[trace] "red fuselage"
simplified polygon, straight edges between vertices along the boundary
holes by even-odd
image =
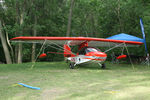
[[[104,62],[106,60],[107,56],[107,54],[103,52],[102,53],[99,49],[92,47],[87,47],[89,46],[82,48],[79,52],[79,57],[80,55],[81,59],[85,59],[82,61],[85,62],[83,61],[87,62],[85,61],[89,62],[90,61],[98,63],[100,62]]]
[[[94,51],[96,52],[91,51],[93,52],[89,52],[84,55],[88,57],[84,59],[89,59],[97,61],[105,61],[107,57],[107,54],[103,52],[99,51]]]

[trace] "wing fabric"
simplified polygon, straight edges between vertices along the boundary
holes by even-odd
[[[66,43],[70,43],[68,44],[72,46],[77,45],[79,45],[84,42],[88,42],[88,45],[91,46],[107,47],[110,47],[115,46],[119,44],[124,43],[128,46],[136,46],[144,44],[141,42],[130,41],[118,40],[106,39],[102,38],[98,38],[84,37],[15,37],[17,38],[12,38],[11,41],[17,42],[32,43],[43,43],[45,40],[47,44],[53,44],[64,45]]]

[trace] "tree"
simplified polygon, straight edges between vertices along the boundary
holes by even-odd
[[[2,45],[4,50],[6,61],[7,64],[12,64],[12,62],[9,50],[7,45],[6,38],[2,31],[2,25],[0,20],[0,37]]]
[[[71,4],[69,12],[68,20],[67,31],[66,36],[70,36],[71,25],[72,15],[72,11],[74,3],[74,0],[71,0]]]
[[[2,19],[3,27],[3,36],[7,32],[10,38],[20,36],[78,36],[99,37],[104,38],[120,33],[125,33],[137,36],[142,38],[141,30],[139,23],[139,18],[142,17],[144,24],[146,36],[146,40],[149,42],[150,39],[148,34],[150,30],[149,28],[150,24],[149,23],[149,18],[150,2],[146,0],[141,1],[135,0],[75,0],[37,0],[5,0],[5,8],[8,9],[4,11],[0,11],[0,18]],[[22,50],[22,45],[17,43],[13,43],[13,48],[15,48],[15,54],[16,62],[20,63],[25,60],[28,61],[35,61],[35,56],[38,51],[39,53],[40,46],[35,44],[31,45],[24,45]],[[144,53],[144,48],[140,48],[137,52],[141,54]],[[48,50],[55,50],[50,48],[45,49]],[[52,54],[52,59],[57,57],[54,58]],[[136,49],[131,49],[134,51]],[[1,43],[0,47],[2,47]],[[1,53],[4,51],[0,51]]]

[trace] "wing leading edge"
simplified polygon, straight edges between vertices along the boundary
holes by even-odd
[[[117,40],[109,39],[99,38],[83,37],[14,37],[16,38],[12,38],[11,41],[17,42],[32,43],[44,43],[42,42],[46,41],[46,43],[51,44],[55,43],[61,45],[62,45],[69,41],[69,45],[73,46],[75,45],[79,45],[84,42],[88,42],[88,45],[91,46],[107,47],[111,47],[119,44],[124,43],[128,46],[136,46],[144,44],[141,42],[131,41]]]

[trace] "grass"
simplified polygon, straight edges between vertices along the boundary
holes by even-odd
[[[92,64],[85,66],[84,65],[72,70],[73,69],[69,69],[67,64],[63,62],[39,62],[34,64],[36,65],[31,70],[32,63],[16,64],[5,65],[3,64],[0,65],[0,100],[56,100],[110,100],[149,100],[150,98],[150,68],[146,66],[135,65],[135,69],[133,70],[131,66],[132,65],[120,64],[111,64],[107,62],[106,64],[108,69],[104,70],[100,69],[98,65]],[[17,86],[15,86],[15,84],[21,82],[25,84],[41,88],[41,90],[35,90],[23,87]]]

